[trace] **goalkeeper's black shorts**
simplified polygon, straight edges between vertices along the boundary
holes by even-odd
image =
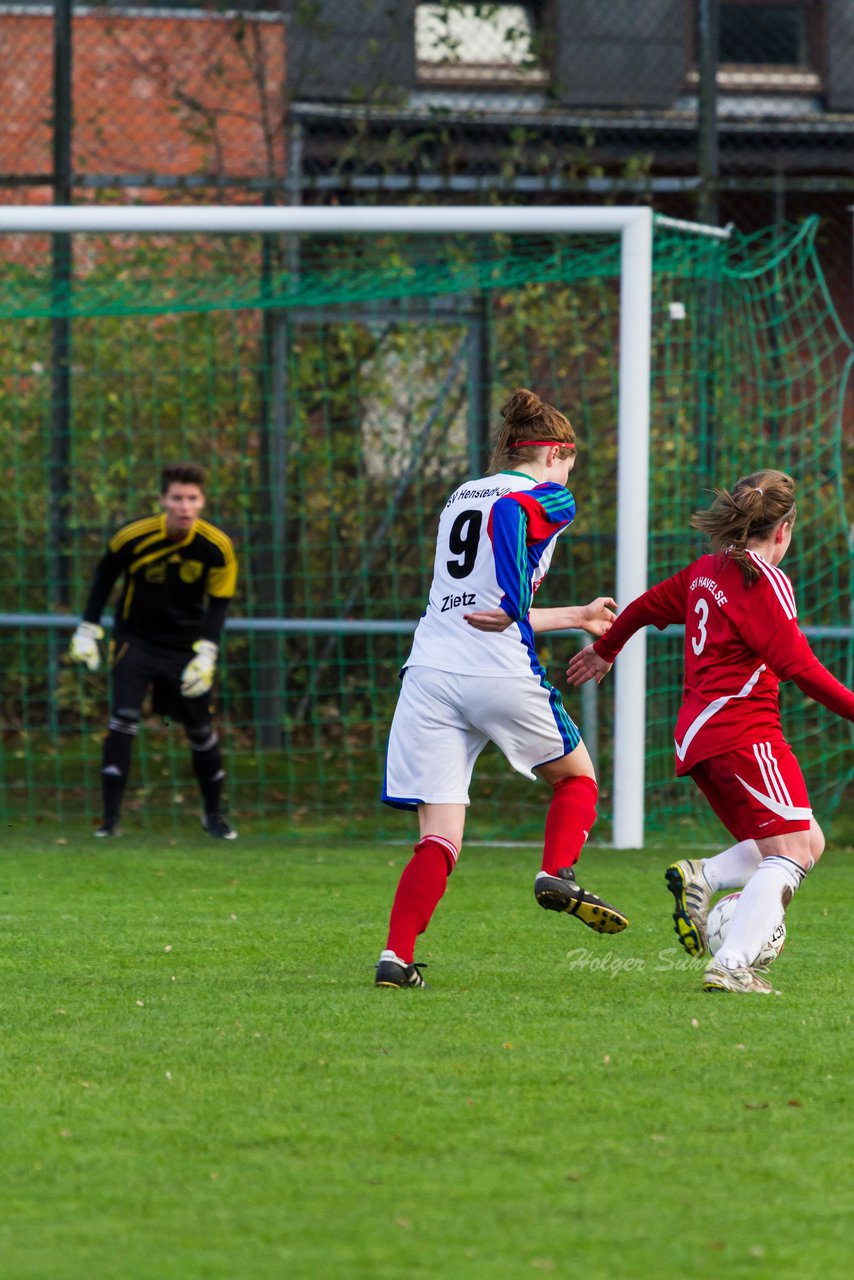
[[[183,696],[180,687],[183,670],[194,655],[190,647],[171,648],[149,643],[137,637],[116,633],[110,647],[112,694],[112,715],[122,719],[139,719],[147,693],[151,690],[151,709],[154,714],[182,724],[189,730],[200,730],[210,725],[211,717],[210,699],[206,695],[189,698]]]

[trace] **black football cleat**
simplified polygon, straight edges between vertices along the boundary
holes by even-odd
[[[563,868],[554,877],[541,870],[535,878],[535,898],[544,909],[568,913],[575,916],[594,931],[602,933],[617,933],[625,929],[629,921],[624,914],[578,884],[571,869]]]
[[[393,951],[384,950],[376,967],[375,986],[380,987],[400,988],[404,987],[423,988],[427,985],[419,970],[425,965],[414,963],[406,964]]]

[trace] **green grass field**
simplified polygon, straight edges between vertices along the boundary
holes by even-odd
[[[2,1197],[0,1271],[5,1280],[274,1280],[501,1280],[535,1276],[669,1280],[677,1277],[840,1278],[849,1274],[852,1177],[849,1122],[852,1026],[846,937],[854,905],[854,864],[846,851],[831,851],[790,906],[788,945],[773,970],[781,997],[704,995],[697,967],[675,945],[661,870],[677,851],[585,851],[580,878],[628,910],[632,927],[617,938],[598,937],[569,918],[540,911],[532,898],[535,849],[467,848],[418,958],[429,962],[427,991],[376,990],[371,978],[406,845],[308,843],[246,835],[233,845],[204,841],[188,822],[187,838],[132,836],[105,845],[82,833],[5,829],[2,862]]]

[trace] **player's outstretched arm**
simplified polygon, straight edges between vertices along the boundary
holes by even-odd
[[[616,602],[611,597],[600,597],[586,605],[549,608],[530,608],[528,616],[534,634],[559,630],[582,629],[597,637],[606,633],[615,619]],[[466,622],[475,629],[490,632],[501,632],[508,627],[513,619],[502,609],[476,611],[463,615]]]
[[[595,678],[598,684],[611,669],[613,664],[606,661],[597,654],[594,647],[590,645],[576,653],[570,661],[566,673],[568,684],[577,687]]]
[[[607,632],[616,618],[616,603],[611,597],[598,597],[587,605],[550,608],[532,608],[529,613],[529,618],[533,631],[537,633],[568,629],[584,630],[598,638]]]

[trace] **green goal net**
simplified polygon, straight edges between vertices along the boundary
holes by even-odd
[[[0,466],[6,482],[0,526],[0,811],[3,821],[90,823],[99,812],[99,746],[108,710],[107,677],[68,666],[64,652],[107,537],[120,523],[156,510],[159,468],[181,458],[204,463],[209,475],[207,516],[231,534],[238,548],[240,580],[226,635],[215,700],[227,755],[229,812],[249,829],[300,835],[332,830],[392,837],[410,832],[405,819],[379,805],[385,741],[409,638],[427,596],[437,515],[450,489],[485,467],[498,407],[511,387],[527,384],[570,414],[579,439],[576,523],[560,541],[540,603],[580,602],[614,591],[620,262],[617,238],[598,236],[76,236],[0,235]],[[654,240],[649,580],[674,571],[703,548],[687,521],[713,489],[760,465],[788,469],[799,482],[799,525],[787,564],[814,649],[840,678],[850,681],[852,595],[840,456],[842,411],[851,347],[836,318],[814,253],[817,223],[726,241],[661,225]],[[646,819],[649,834],[683,831],[715,841],[717,828],[690,785],[673,779],[671,729],[679,699],[681,636],[652,633],[648,639]],[[198,806],[183,731],[148,715],[137,738],[124,824],[179,830]],[[850,727],[788,689],[783,710],[788,734],[804,764],[817,813],[829,825],[851,773]],[[544,790],[515,777],[490,748],[476,770],[469,834],[490,838],[533,839],[542,828]],[[598,759],[603,838],[611,817],[612,686],[566,697]],[[582,637],[549,636],[541,651],[551,679],[561,686],[564,662]]]

